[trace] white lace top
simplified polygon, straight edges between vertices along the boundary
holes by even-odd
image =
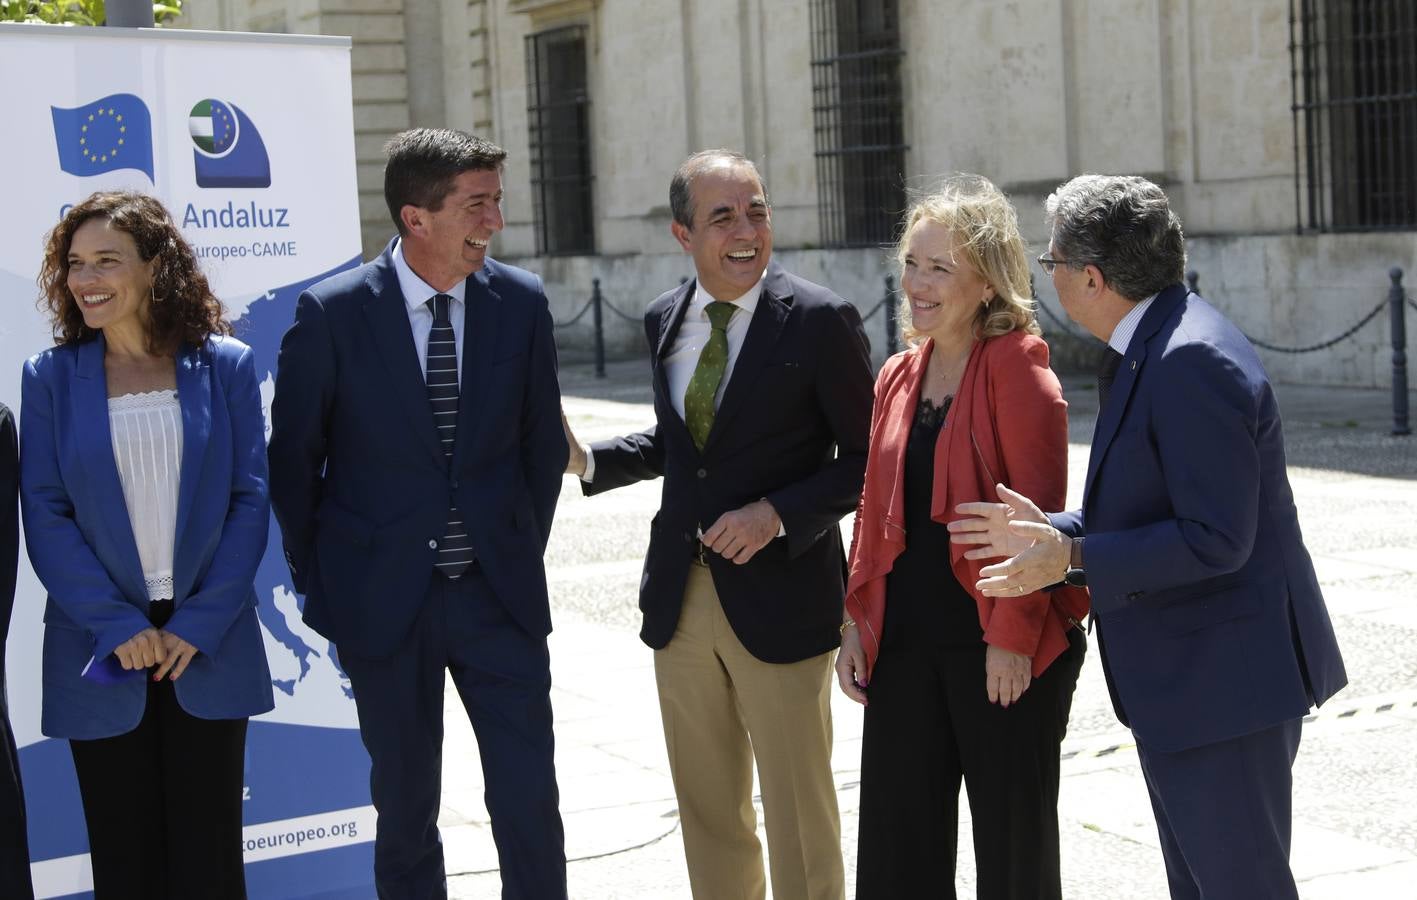
[[[149,600],[168,599],[173,597],[173,563],[183,429],[180,405],[175,390],[163,390],[108,398],[114,458],[144,574]]]

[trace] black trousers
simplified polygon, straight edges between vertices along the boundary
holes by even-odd
[[[1060,749],[1085,648],[1085,636],[1076,627],[1069,632],[1070,647],[1030,685],[1020,700],[1006,708],[988,702],[984,664],[985,646],[954,648],[884,645],[872,673],[864,721],[857,882],[857,900],[880,898],[954,898],[960,780],[964,781],[971,807],[979,900],[1054,900],[1061,897],[1057,815]]]
[[[154,683],[149,677],[145,713],[135,730],[101,740],[70,740],[88,832],[96,900],[180,900],[197,897],[220,900],[245,898],[242,847],[242,807],[246,719],[210,720],[193,717],[179,706],[171,680]],[[154,624],[160,626],[171,612],[155,610]]]

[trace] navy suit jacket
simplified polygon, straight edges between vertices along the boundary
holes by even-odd
[[[594,444],[595,474],[585,493],[595,494],[643,479],[664,476],[661,508],[653,519],[641,584],[642,640],[656,649],[666,646],[676,630],[698,528],[709,529],[721,514],[763,498],[772,503],[784,524],[785,536],[773,540],[741,566],[710,553],[710,568],[725,614],[745,649],[767,663],[794,662],[838,646],[845,564],[838,522],[856,508],[863,484],[873,392],[868,342],[857,309],[825,288],[791,275],[774,262],[767,269],[764,288],[702,452],[697,448],[669,396],[663,358],[672,345],[696,288],[693,280],[655,299],[645,311],[644,325],[652,357],[656,426],[644,432]]]
[[[27,360],[22,378],[21,495],[27,549],[33,568],[49,594],[44,617],[42,732],[50,737],[94,739],[126,733],[138,725],[146,704],[146,679],[139,677],[107,685],[80,677],[91,657],[101,660],[148,625],[146,584],[112,450],[102,335],[91,341],[51,348]],[[264,421],[252,350],[235,339],[218,337],[180,351],[176,358],[177,393],[182,413],[183,440],[173,568],[175,612],[164,627],[200,651],[173,686],[184,710],[200,718],[242,718],[270,710],[274,703],[253,583],[269,530]]]
[[[1108,681],[1119,718],[1133,728],[1139,741],[1161,752],[1187,749],[1247,734],[1301,716],[1344,686],[1347,678],[1332,627],[1300,529],[1288,479],[1279,409],[1263,366],[1246,337],[1204,300],[1178,285],[1161,292],[1142,317],[1096,425],[1081,511],[1051,515],[1054,526],[1073,536],[1085,534],[1084,560]]]
[[[543,559],[567,457],[550,314],[539,277],[490,259],[468,279],[456,447],[450,464],[439,442],[403,296],[392,261],[392,243],[377,260],[317,283],[300,296],[295,319],[281,345],[269,448],[273,504],[297,591],[305,594],[304,621],[344,650],[375,659],[392,654],[407,637],[428,590],[451,502],[455,499],[485,577],[512,618],[530,634],[545,636],[551,627]]]

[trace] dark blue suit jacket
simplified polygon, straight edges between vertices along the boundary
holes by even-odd
[[[44,617],[42,732],[51,737],[94,739],[126,733],[138,725],[146,705],[146,679],[138,677],[115,684],[101,684],[80,676],[91,656],[101,660],[148,625],[145,581],[112,450],[102,335],[92,341],[48,349],[27,361],[22,379],[21,493],[27,550],[34,569],[49,594]],[[194,645],[199,651],[175,685],[177,699],[186,711],[201,718],[242,718],[270,710],[274,701],[252,585],[269,529],[263,414],[252,350],[233,338],[213,338],[176,355],[176,382],[182,412],[183,442],[173,568],[175,612],[164,628]]]
[[[439,443],[405,305],[392,260],[392,243],[377,260],[314,285],[299,298],[295,321],[282,341],[269,447],[273,504],[297,591],[305,593],[304,621],[345,650],[374,659],[392,654],[408,635],[427,592],[451,500],[456,499],[485,577],[512,617],[530,634],[545,636],[551,627],[543,558],[567,458],[550,313],[539,277],[490,259],[468,279],[456,448],[450,466]]]
[[[1160,751],[1182,750],[1243,735],[1304,715],[1344,686],[1346,674],[1309,555],[1304,546],[1288,479],[1279,409],[1263,366],[1246,337],[1205,301],[1178,285],[1161,292],[1145,313],[1129,347],[1095,430],[1081,511],[1052,515],[1053,525],[1073,536],[1085,534],[1084,561],[1108,679],[1117,713],[1146,745]]]
[[[698,528],[708,529],[724,513],[765,497],[776,508],[786,531],[741,566],[710,553],[710,568],[724,612],[745,649],[769,663],[795,662],[837,647],[844,591],[844,556],[837,523],[857,506],[863,484],[873,392],[868,342],[857,309],[828,290],[792,275],[773,262],[767,271],[761,296],[702,452],[670,399],[663,364],[696,289],[692,280],[650,303],[643,320],[652,356],[656,426],[644,432],[593,445],[596,472],[585,493],[594,494],[647,478],[664,476],[661,509],[654,517],[641,585],[642,639],[654,649],[666,646],[676,630]]]

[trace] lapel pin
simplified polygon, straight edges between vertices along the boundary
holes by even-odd
[[[1135,371],[1137,367],[1137,360],[1132,360],[1130,365],[1131,371]]]

